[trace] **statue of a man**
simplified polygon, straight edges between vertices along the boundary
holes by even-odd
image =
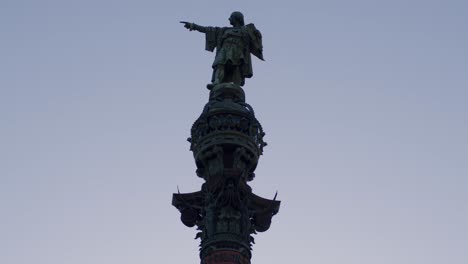
[[[244,18],[242,12],[233,12],[230,17],[229,20],[232,27],[206,27],[195,24],[196,23],[182,22],[189,31],[195,30],[206,34],[206,50],[213,51],[216,47],[216,54],[215,59],[212,65],[213,70],[212,83],[207,85],[209,90],[219,83],[231,82],[243,86],[245,82],[245,78],[251,78],[253,74],[251,58],[251,53],[263,61],[262,34],[257,30],[253,24],[244,25]]]

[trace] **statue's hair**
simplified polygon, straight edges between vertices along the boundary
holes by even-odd
[[[242,13],[238,11],[236,11],[231,14],[231,17],[237,20],[241,26],[244,26],[245,25],[244,21],[244,17]]]

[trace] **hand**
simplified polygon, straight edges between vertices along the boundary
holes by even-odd
[[[193,30],[193,23],[182,21],[179,22],[185,25],[183,26],[191,31]]]

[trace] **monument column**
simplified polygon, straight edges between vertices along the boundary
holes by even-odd
[[[261,59],[261,34],[252,24],[244,26],[242,13],[234,12],[230,18],[232,28],[201,27],[192,23],[183,22],[188,29],[214,33],[214,40],[207,33],[207,41],[214,41],[217,53],[213,83],[208,86],[210,90],[209,98],[200,116],[191,127],[190,148],[194,156],[197,176],[204,180],[200,191],[189,193],[173,193],[172,204],[180,211],[182,223],[189,227],[197,227],[196,239],[200,238],[200,258],[202,264],[250,264],[252,246],[254,239],[252,235],[269,229],[272,218],[279,210],[280,201],[276,201],[276,196],[271,200],[255,195],[248,183],[254,179],[259,158],[266,144],[263,139],[265,134],[260,123],[256,118],[253,108],[246,103],[244,91],[241,87],[244,81],[244,77],[248,78],[252,75],[239,75],[241,70],[251,66],[245,65],[247,54],[239,55],[245,52],[245,47],[251,47],[248,57],[256,51]],[[227,64],[216,64],[227,57],[231,56]],[[218,58],[218,53],[225,53],[224,58]],[[239,65],[230,65],[238,61]]]

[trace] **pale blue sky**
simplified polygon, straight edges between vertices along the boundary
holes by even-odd
[[[203,25],[227,26],[230,13],[238,9],[263,32],[265,62],[254,60],[254,78],[246,81],[245,89],[248,103],[252,105],[266,132],[267,146],[256,171],[257,178],[250,184],[258,195],[271,198],[277,189],[282,206],[269,231],[256,236],[252,263],[389,264],[467,264],[468,253],[468,1],[425,1],[333,1],[118,1],[114,0],[44,1],[1,0],[0,9],[0,263],[7,264],[198,263],[198,241],[192,239],[197,231],[182,226],[177,210],[171,206],[171,195],[180,187],[181,193],[199,190],[202,182],[195,174],[195,166],[187,139],[192,122],[198,117],[207,99],[213,53],[204,51],[204,35],[184,29],[179,20],[193,21]]]

